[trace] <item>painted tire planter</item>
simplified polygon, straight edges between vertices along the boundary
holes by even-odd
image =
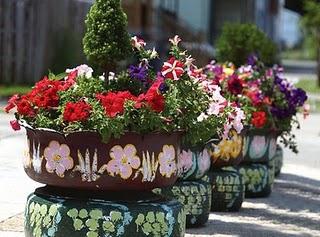
[[[237,165],[241,163],[243,159],[244,137],[245,132],[238,134],[235,130],[231,130],[229,134],[229,138],[227,139],[212,139],[207,145],[211,159],[212,167],[213,169],[228,166],[232,166]]]
[[[184,207],[186,215],[186,224],[187,228],[199,227],[203,225],[208,221],[211,205],[211,188],[210,183],[200,180],[196,181],[184,181],[178,182],[173,186],[160,189],[159,188],[154,190],[155,193],[160,194],[166,197],[173,198],[177,199]]]
[[[275,166],[275,175],[276,177],[280,175],[283,164],[283,151],[282,147],[278,145],[277,147],[276,154],[274,158]]]
[[[52,131],[26,128],[29,147],[29,153],[24,162],[25,171],[31,179],[41,183],[59,187],[95,190],[110,190],[114,191],[129,190],[151,190],[154,188],[168,186],[174,184],[177,179],[177,151],[180,150],[180,133],[171,134],[157,133],[144,135],[144,136],[134,133],[128,133],[117,139],[112,139],[107,143],[103,143],[99,134],[92,132],[79,132],[66,135]]]
[[[128,200],[124,201],[119,201],[118,197],[113,197],[116,201],[109,199],[101,198],[101,195],[96,197],[91,193],[89,198],[85,192],[81,193],[73,191],[63,191],[48,187],[36,189],[36,191],[28,197],[25,213],[25,237],[41,237],[45,236],[50,237],[82,237],[119,236],[123,237],[128,236],[144,236],[183,237],[185,232],[185,215],[181,204],[177,201],[166,198],[153,194],[142,194],[144,201],[138,198],[132,197]],[[131,197],[128,194],[119,197]],[[77,193],[75,197],[72,193]],[[112,196],[112,194],[104,196]]]
[[[275,175],[274,168],[274,160],[270,160],[268,164],[254,164],[242,165],[238,168],[243,177],[245,185],[245,197],[250,198],[264,197],[268,197],[271,194],[274,181],[274,173]]]
[[[245,186],[243,182],[242,176],[237,169],[235,169],[232,167],[227,167],[220,170],[218,170],[209,173],[209,177],[212,188],[212,200],[211,211],[218,212],[225,212],[227,211],[232,212],[236,212],[240,210],[244,200],[245,192]]]
[[[179,156],[178,163],[178,167],[179,179],[182,180],[198,180],[202,178],[209,170],[211,165],[211,161],[208,150],[206,149],[205,149],[201,152],[194,152],[190,150],[187,151],[183,149]]]
[[[246,134],[244,141],[243,155],[244,157],[244,163],[267,163],[268,161],[273,159],[276,153],[277,142],[278,132],[261,129],[249,129]]]

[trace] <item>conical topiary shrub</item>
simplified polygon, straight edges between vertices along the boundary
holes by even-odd
[[[127,31],[127,17],[121,7],[121,0],[96,0],[87,16],[86,23],[86,33],[83,40],[84,52],[86,55],[89,62],[99,67],[107,73],[114,70],[118,61],[124,60],[129,57],[131,50],[130,37]]]

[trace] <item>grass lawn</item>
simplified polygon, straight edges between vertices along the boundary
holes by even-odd
[[[13,85],[15,86],[10,86],[0,85],[0,97],[9,97],[15,94],[24,94],[30,91],[31,89],[31,87],[29,86],[19,86]]]
[[[306,79],[302,79],[295,85],[300,88],[301,88],[310,93],[317,94],[319,94],[320,96],[320,87],[318,87],[317,82],[316,80]]]

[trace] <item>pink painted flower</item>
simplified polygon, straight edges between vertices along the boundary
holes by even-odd
[[[118,145],[113,147],[110,152],[110,157],[113,159],[108,162],[107,166],[107,170],[111,176],[120,175],[121,178],[126,179],[127,179],[132,175],[133,169],[137,169],[139,168],[141,163],[140,158],[136,155],[137,151],[134,145],[129,144],[122,148],[122,147]]]
[[[160,166],[160,172],[162,176],[169,178],[176,172],[177,168],[175,157],[175,150],[174,146],[165,145],[163,148],[162,152],[160,153],[158,157]]]
[[[198,160],[199,170],[201,174],[202,175],[206,173],[210,168],[211,164],[211,159],[209,153],[207,149],[204,149],[202,153],[199,154]]]
[[[188,172],[192,167],[193,165],[193,158],[192,160],[193,155],[191,151],[189,150],[187,151],[183,150],[179,155],[178,165],[179,170],[181,170],[183,174],[184,173]]]
[[[65,144],[60,145],[59,142],[55,141],[51,141],[49,145],[44,151],[44,156],[47,162],[46,165],[46,170],[50,173],[56,172],[56,173],[59,177],[63,178],[66,170],[69,170],[73,168],[74,164],[73,160],[70,155],[70,151],[69,147]]]

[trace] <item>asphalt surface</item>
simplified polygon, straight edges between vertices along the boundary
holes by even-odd
[[[273,193],[269,198],[257,199],[250,199],[246,200],[240,213],[214,213],[210,215],[210,219],[206,226],[196,229],[187,230],[186,237],[215,236],[262,237],[303,236],[320,236],[320,161],[319,157],[320,151],[320,114],[316,114],[311,116],[306,120],[302,121],[300,130],[296,132],[299,145],[300,153],[295,155],[286,150],[285,153],[285,164],[282,175],[278,179],[275,184]],[[0,218],[0,237],[23,237],[23,213],[25,202],[27,197],[39,184],[31,181],[23,171],[21,159],[26,148],[26,143],[24,131],[16,132],[12,132],[8,124],[13,115],[0,114]]]

